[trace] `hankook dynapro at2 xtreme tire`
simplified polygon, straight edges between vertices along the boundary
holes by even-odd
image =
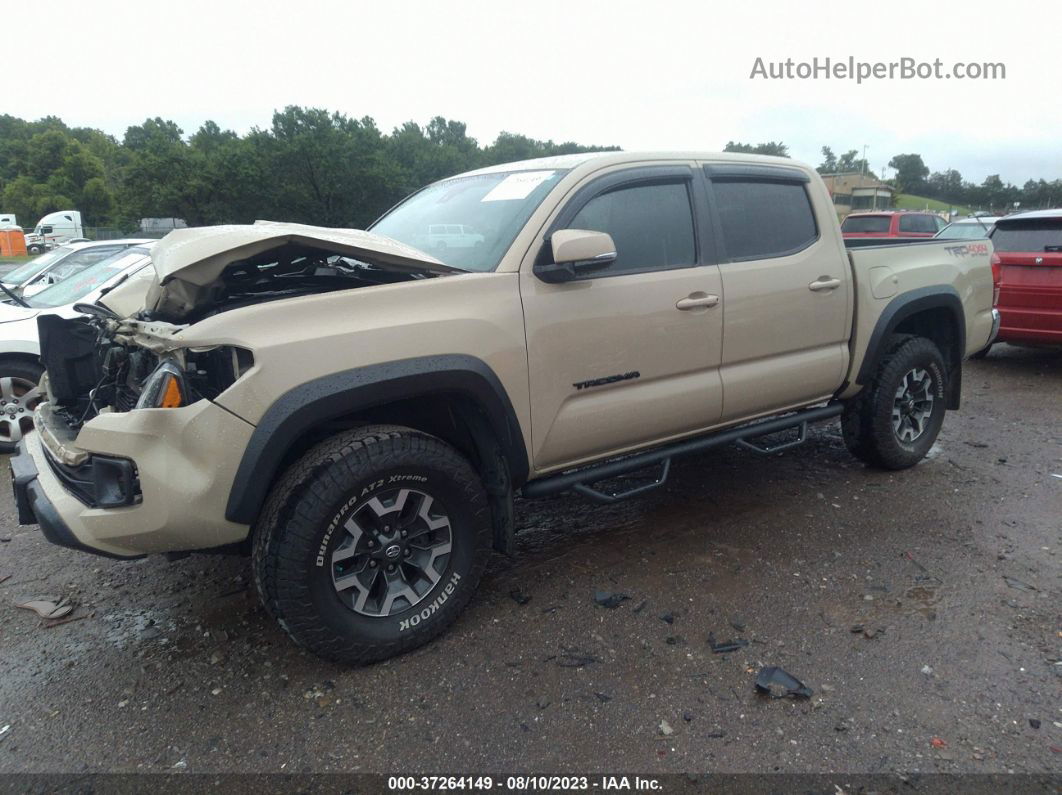
[[[888,342],[885,352],[870,383],[845,408],[842,418],[842,430],[845,443],[851,453],[869,465],[896,470],[912,467],[926,455],[936,439],[942,425],[946,409],[947,378],[944,360],[937,346],[929,339],[911,335],[894,335]]]
[[[296,643],[329,660],[349,664],[364,664],[382,660],[426,643],[448,627],[471,599],[491,551],[492,535],[487,498],[479,477],[465,458],[440,439],[405,427],[376,425],[344,432],[314,447],[286,471],[273,488],[255,531],[252,560],[257,587],[265,605]]]

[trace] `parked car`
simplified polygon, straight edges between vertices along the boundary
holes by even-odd
[[[427,251],[451,248],[461,249],[474,247],[483,243],[485,239],[484,235],[476,233],[472,228],[462,224],[430,224],[427,229],[427,233],[424,239],[424,247]]]
[[[0,276],[0,282],[10,293],[25,297],[31,296],[93,264],[135,245],[141,245],[151,241],[147,239],[123,239],[117,240],[77,243],[70,243],[50,250],[12,270]]]
[[[996,216],[973,216],[952,222],[939,231],[934,237],[941,239],[979,239],[988,237],[1000,217]]]
[[[946,225],[945,221],[934,213],[898,211],[882,211],[880,212],[859,212],[849,214],[840,226],[843,238],[932,238]]]
[[[43,290],[31,297],[0,303],[0,451],[10,452],[32,426],[32,411],[42,396],[38,386],[43,370],[39,358],[38,318],[51,315],[66,318],[78,317],[79,313],[74,305],[93,304],[117,285],[136,276],[129,288],[146,290],[149,283],[143,277],[152,277],[149,252],[153,242],[113,252],[110,257],[89,265],[76,274]]]
[[[24,236],[28,254],[40,254],[48,250],[65,243],[85,240],[83,230],[81,212],[74,210],[64,210],[47,214],[40,219],[32,232]]]
[[[994,330],[989,241],[881,246],[844,251],[831,197],[815,169],[784,159],[735,154],[673,155],[596,152],[495,166],[437,182],[417,192],[365,231],[270,223],[174,230],[151,252],[156,277],[145,297],[120,286],[99,301],[115,314],[40,320],[48,396],[11,466],[20,522],[39,523],[47,538],[60,545],[120,557],[247,546],[261,598],[297,643],[326,658],[356,664],[382,659],[425,643],[448,627],[472,597],[492,548],[512,551],[514,494],[532,498],[572,491],[605,503],[664,484],[672,457],[739,441],[763,453],[775,451],[762,437],[789,430],[791,446],[805,440],[807,423],[839,417],[847,449],[871,466],[902,470],[922,460],[960,396],[962,361],[991,341]],[[484,245],[429,254],[410,245],[436,218],[483,230]],[[616,493],[598,484],[647,467],[659,469],[654,482]]]
[[[995,251],[992,261],[994,288],[994,304],[1002,318],[997,341],[1033,345],[1062,345],[1062,208],[1013,214],[998,220],[990,237]],[[990,345],[978,352],[978,358],[988,355]]]

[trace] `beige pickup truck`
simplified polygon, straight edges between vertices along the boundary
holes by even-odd
[[[995,331],[989,242],[917,242],[846,249],[829,195],[814,170],[789,160],[737,154],[579,154],[496,166],[441,180],[411,195],[364,232],[268,222],[173,231],[151,253],[157,278],[120,285],[76,319],[40,319],[46,398],[11,465],[21,522],[39,524],[48,539],[63,546],[118,557],[214,550],[249,549],[261,599],[295,641],[329,659],[351,663],[379,660],[422,644],[446,628],[470,600],[492,549],[512,550],[514,500],[572,491],[603,502],[631,497],[665,481],[672,458],[730,442],[768,453],[801,442],[809,423],[839,417],[848,449],[871,466],[897,470],[917,463],[934,443],[947,410],[959,407],[962,360],[991,342]],[[643,472],[640,486],[616,492],[617,476]]]

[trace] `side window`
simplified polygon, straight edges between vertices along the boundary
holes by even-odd
[[[899,231],[911,233],[936,233],[938,229],[935,216],[923,215],[901,215],[899,223]]]
[[[731,260],[764,259],[796,253],[810,245],[819,237],[811,203],[803,183],[746,179],[713,179],[713,185],[727,258]]]
[[[602,274],[648,270],[661,270],[695,265],[696,260],[694,229],[688,186],[684,180],[675,182],[644,184],[618,188],[595,197],[582,207],[569,224],[567,228],[600,231],[611,235],[616,246],[617,260]]]

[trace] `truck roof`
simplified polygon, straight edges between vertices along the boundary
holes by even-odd
[[[498,164],[454,175],[460,177],[522,170],[571,169],[590,163],[596,166],[605,166],[648,161],[671,160],[702,160],[747,162],[794,167],[805,169],[809,168],[806,164],[789,158],[733,152],[720,152],[688,151],[666,152],[653,151],[643,152],[607,151],[570,154]]]

